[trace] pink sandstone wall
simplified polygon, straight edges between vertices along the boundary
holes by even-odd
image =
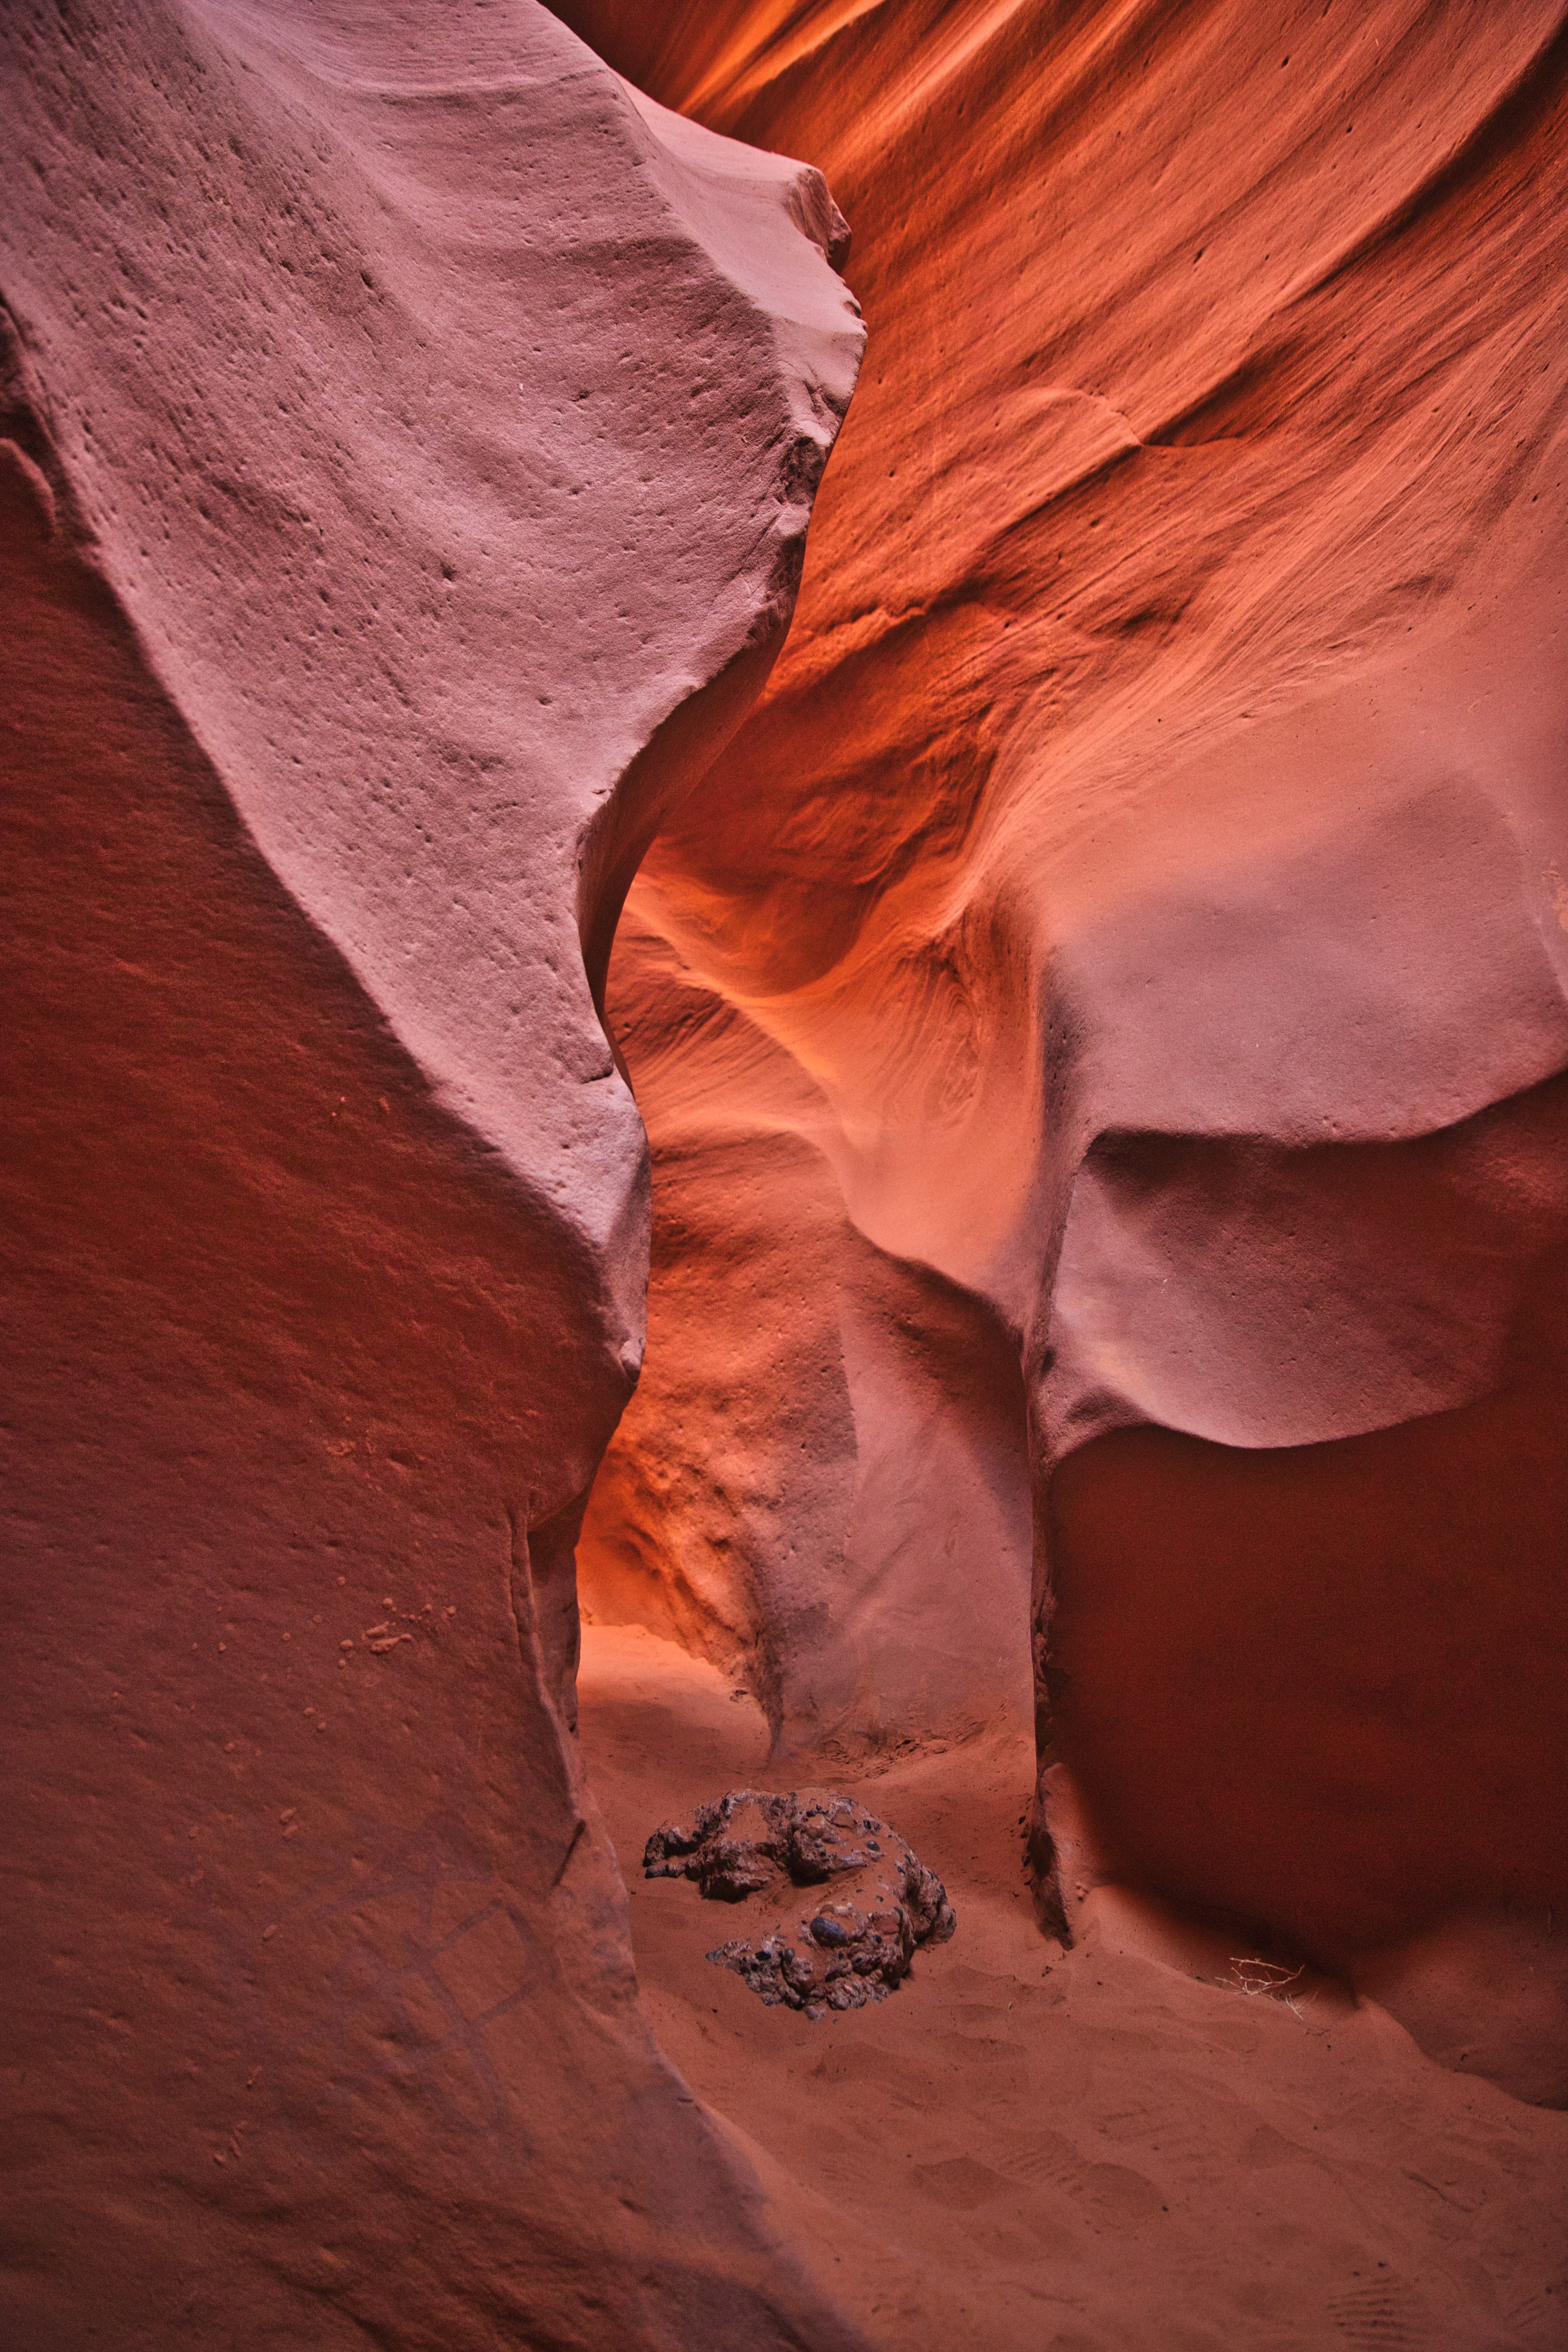
[[[640,107],[538,6],[108,5],[6,10],[4,466],[6,1055],[5,1600],[5,2341],[34,2352],[142,2347],[849,2346],[857,2337],[805,2281],[755,2178],[657,2050],[637,2003],[623,1890],[572,1739],[575,1518],[641,1354],[647,1179],[641,1128],[595,1015],[586,971],[641,841],[763,676],[788,615],[812,491],[853,383],[861,330],[823,254],[837,230],[821,181]]]

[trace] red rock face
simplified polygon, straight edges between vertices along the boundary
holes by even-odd
[[[1568,2100],[1568,1986],[1552,1926],[1568,1897],[1563,1101],[1568,846],[1563,815],[1561,7],[1139,11],[997,5],[625,10],[574,0],[568,19],[667,104],[822,165],[855,228],[849,276],[872,327],[863,385],[820,503],[795,633],[762,702],[645,860],[619,935],[608,1000],[656,1151],[650,1370],[595,1490],[583,1562],[589,1601],[747,1663],[784,1743],[849,1750],[958,1732],[1028,1704],[1031,1610],[1042,1776],[1036,1851],[1071,1923],[1118,1887],[1155,1894],[1373,1987],[1432,2052],[1538,2099]]]
[[[1038,1724],[1034,1848],[1045,1906],[1069,1934],[1136,1913],[1153,1938],[1347,1975],[1447,2063],[1568,2105],[1563,1968],[1568,847],[1563,825],[1562,8],[1196,10],[981,5],[651,5],[89,0],[0,20],[11,167],[0,237],[9,1147],[4,1162],[7,1858],[5,2330],[32,2352],[84,2344],[850,2347],[817,2221],[674,2074],[638,2008],[625,1897],[574,1740],[577,1551],[590,1607],[745,1667],[777,1742],[847,1768],[989,1732],[987,1803],[932,1802],[938,1836],[988,1848],[972,1976],[1005,2033],[1019,1937],[1007,1726]],[[788,649],[806,525],[862,350],[827,185],[851,214],[872,353],[826,489]],[[973,2148],[923,2167],[958,2213],[993,2195]],[[1026,2065],[1003,2138],[1034,2172],[1049,2157]],[[1340,2281],[1333,2326],[1384,2332],[1409,2305]],[[739,2071],[818,2119],[774,2042]],[[640,1390],[649,1173],[639,1108],[655,1146],[652,1355]],[[951,2066],[952,2105],[989,2133],[990,2080]],[[910,2279],[845,2302],[912,2328]],[[884,2065],[897,2116],[939,2078]]]
[[[854,378],[860,329],[823,251],[837,232],[820,181],[636,104],[570,33],[533,5],[442,10],[201,6],[6,11],[5,598],[8,1148],[5,1159],[8,1895],[5,2341],[29,2347],[310,2344],[848,2345],[848,2332],[781,2250],[758,2183],[658,2055],[637,2010],[620,1880],[585,1801],[573,1738],[575,1522],[641,1353],[647,1171],[637,1117],[595,1017],[589,983],[643,841],[756,688],[788,617],[811,493]]]

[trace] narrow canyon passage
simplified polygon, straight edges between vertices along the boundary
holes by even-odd
[[[868,355],[817,506],[793,631],[758,706],[656,837],[627,897],[605,1002],[651,1139],[655,1206],[647,1369],[596,1482],[578,1562],[590,1614],[642,1623],[747,1676],[785,1753],[857,1759],[1037,1721],[1032,1854],[1070,1933],[1082,1905],[1131,1895],[1376,1990],[1427,2051],[1538,2101],[1568,2102],[1568,1586],[1563,1086],[1568,1049],[1563,533],[1568,519],[1559,201],[1568,51],[1563,8],[1292,7],[1268,26],[1237,12],[964,5],[621,13],[577,0],[564,13],[623,71],[711,127],[818,162],[846,212]]]
[[[1568,2328],[1568,1494],[1563,1485],[1565,935],[1563,280],[1542,207],[1558,200],[1568,47],[1561,8],[1238,12],[990,5],[621,10],[567,0],[564,16],[641,88],[712,127],[818,163],[847,216],[868,356],[816,509],[794,629],[759,706],[655,841],[627,897],[605,997],[655,1162],[648,1357],[591,1498],[579,1554],[584,1751],[629,1885],[639,1980],[663,2048],[748,2142],[831,2289],[887,2345],[1560,2345]],[[768,2010],[702,1955],[733,1929],[688,1887],[638,1877],[647,1832],[731,1786],[853,1790],[944,1877],[961,1926],[884,2005],[813,2026]]]
[[[0,1165],[0,1594],[7,1626],[0,2053],[0,2347],[84,2352],[1564,2352],[1568,2310],[1568,0],[12,0],[0,13],[10,172],[0,223],[0,859],[8,1130]]]

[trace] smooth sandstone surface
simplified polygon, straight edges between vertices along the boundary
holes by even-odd
[[[658,2051],[637,2003],[624,1893],[575,1753],[574,1538],[584,1494],[640,1359],[647,1241],[646,1149],[592,1000],[624,884],[648,835],[755,692],[788,618],[812,492],[855,377],[862,330],[826,256],[841,227],[816,173],[665,118],[530,0],[460,6],[87,3],[4,11],[7,197],[0,217],[5,814],[5,1904],[3,2338],[31,2352],[114,2347],[849,2346],[858,2338],[801,2265],[759,2180]]]
[[[1568,842],[1564,816],[1563,210],[1568,38],[1560,5],[1061,9],[1026,3],[620,7],[563,0],[563,15],[667,105],[823,167],[855,230],[848,276],[871,325],[865,375],[817,511],[798,615],[764,698],[644,861],[619,933],[607,1002],[656,1152],[649,1368],[595,1492],[581,1561],[590,1611],[678,1637],[745,1675],[785,1748],[875,1756],[1037,1715],[1037,1865],[1065,1926],[1103,1890],[1146,1895],[1374,1990],[1433,2053],[1538,2101],[1568,2102],[1568,1494],[1564,1488]]]

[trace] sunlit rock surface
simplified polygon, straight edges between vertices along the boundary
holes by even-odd
[[[846,2346],[857,2339],[797,2266],[751,2168],[658,2055],[637,2007],[620,1879],[586,1806],[573,1738],[575,1519],[641,1357],[647,1185],[641,1129],[592,1003],[624,885],[647,836],[756,691],[789,615],[812,492],[854,380],[861,329],[825,254],[842,231],[817,175],[665,118],[539,6],[88,4],[5,10],[4,480],[7,1135],[4,1364],[7,1628],[5,2341],[42,2352],[84,2346]]]
[[[657,1156],[650,1369],[596,1489],[583,1572],[593,1610],[675,1633],[748,1674],[786,1747],[872,1754],[1037,1707],[1043,1778],[1035,1856],[1072,1921],[1104,1888],[1138,1888],[1373,1988],[1434,2053],[1538,2099],[1568,2100],[1568,1848],[1567,1080],[1562,354],[1564,37],[1561,5],[1176,10],[994,5],[648,6],[569,0],[566,16],[666,104],[822,166],[855,226],[849,276],[872,327],[862,388],[820,504],[795,630],[763,702],[651,850],[622,924],[608,1002]]]

